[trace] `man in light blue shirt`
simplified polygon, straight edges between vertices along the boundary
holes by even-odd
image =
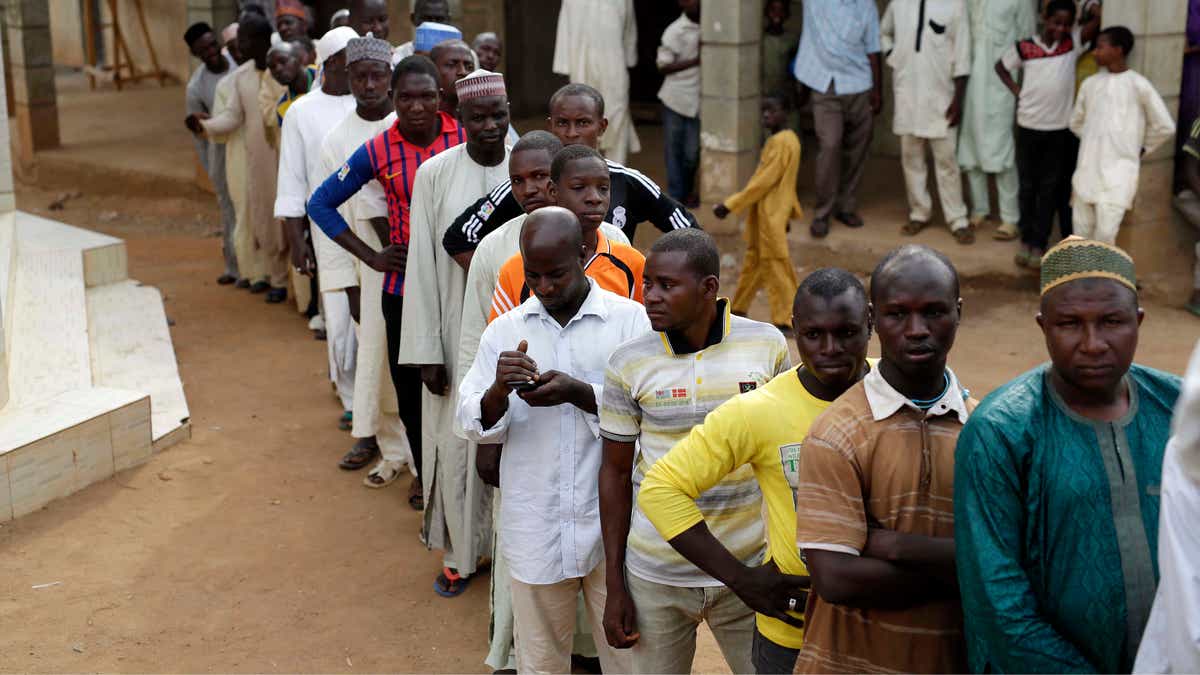
[[[879,16],[874,0],[810,0],[803,5],[803,30],[793,70],[801,95],[811,94],[815,130],[819,143],[816,170],[817,203],[810,231],[814,237],[823,238],[829,232],[831,215],[850,227],[862,227],[863,221],[857,213],[857,192],[873,130],[873,118],[882,108]]]

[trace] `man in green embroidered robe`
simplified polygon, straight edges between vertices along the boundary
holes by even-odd
[[[1047,252],[1042,267],[1041,325],[1051,361],[1006,384],[982,402],[964,428],[957,443],[954,503],[957,562],[971,669],[976,672],[1130,672],[1149,613],[1158,580],[1157,555],[1161,469],[1172,412],[1182,385],[1177,377],[1132,363],[1143,313],[1139,307],[1132,259],[1117,247],[1072,236]]]

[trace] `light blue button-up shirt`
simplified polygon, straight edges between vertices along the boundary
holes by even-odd
[[[818,92],[827,92],[832,84],[835,95],[855,94],[867,91],[872,87],[872,75],[868,54],[880,52],[880,25],[878,12],[874,0],[807,0],[803,5],[803,30],[796,59],[793,65],[793,75],[801,83]]]

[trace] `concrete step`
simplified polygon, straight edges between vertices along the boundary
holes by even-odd
[[[189,437],[188,412],[159,291],[127,279],[125,246],[121,240],[24,213],[0,214],[0,313],[3,329],[0,376],[5,376],[8,400],[0,399],[0,522],[18,517],[148,459],[153,451]]]
[[[136,390],[150,395],[153,437],[157,450],[162,441],[186,426],[190,415],[176,363],[174,350],[160,293],[157,289],[128,280],[88,289],[86,293],[92,380],[96,386]]]
[[[56,499],[69,495],[89,485],[147,460],[152,452],[150,398],[142,393],[114,389],[90,388],[64,392],[52,398],[21,407],[7,406],[0,412],[0,523],[30,513]]]

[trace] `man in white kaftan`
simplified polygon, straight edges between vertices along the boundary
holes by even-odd
[[[965,96],[960,134],[958,140],[957,159],[966,176],[970,195],[970,221],[978,226],[990,212],[988,175],[994,176],[997,190],[999,218],[1015,238],[1019,219],[1018,186],[1013,129],[1016,99],[995,74],[994,65],[1005,51],[1018,41],[1033,35],[1036,28],[1035,6],[1028,0],[966,0],[972,40],[971,69]]]
[[[1102,70],[1083,81],[1077,96],[1069,128],[1080,138],[1080,149],[1072,184],[1072,218],[1075,235],[1114,244],[1125,212],[1131,208],[1137,191],[1141,158],[1175,135],[1175,124],[1162,98],[1148,79],[1130,68],[1118,73]]]
[[[901,139],[901,159],[910,209],[909,223],[927,224],[931,218],[932,202],[927,183],[926,144],[932,149],[936,181],[944,218],[951,231],[964,230],[968,225],[961,187],[961,176],[956,156],[957,121],[960,116],[961,94],[971,67],[970,32],[963,0],[895,0],[888,5],[881,20],[881,43],[888,65],[893,68],[894,110],[893,131]]]
[[[1192,355],[1174,414],[1172,436],[1166,448],[1162,470],[1160,519],[1158,543],[1159,586],[1133,668],[1133,673],[1200,673],[1200,539],[1196,535],[1196,524],[1200,522],[1200,343]]]
[[[552,69],[556,73],[568,76],[571,81],[586,84],[599,90],[605,102],[605,115],[610,122],[600,141],[600,149],[608,159],[624,165],[628,154],[640,152],[640,144],[633,123],[629,105],[629,69],[637,65],[637,30],[632,0],[564,0],[559,15]]]
[[[346,290],[357,287],[358,279],[353,256],[331,240],[307,218],[306,202],[328,174],[320,158],[322,144],[333,127],[353,113],[356,103],[349,90],[345,68],[345,46],[356,34],[353,29],[342,27],[330,31],[317,43],[318,65],[335,64],[339,67],[329,69],[322,85],[296,100],[286,111],[281,130],[277,193],[274,212],[275,217],[303,224],[295,227],[308,230],[316,258],[321,305],[326,327],[329,373],[344,411],[353,411],[353,401],[357,344]],[[303,245],[302,241],[292,240],[293,248]],[[294,238],[302,236],[302,232],[292,232]]]
[[[410,215],[410,237],[405,277],[405,318],[402,324],[398,363],[421,366],[427,385],[422,392],[422,455],[424,502],[424,534],[427,547],[445,550],[444,566],[465,578],[474,573],[480,553],[491,549],[491,493],[475,472],[475,447],[455,434],[455,404],[460,377],[457,368],[466,274],[441,245],[446,228],[474,201],[508,178],[508,150],[503,143],[507,128],[507,100],[500,75],[477,70],[456,84],[468,142],[440,153],[420,165],[415,176]],[[466,109],[490,107],[504,110],[504,128],[474,129]],[[444,373],[445,391],[430,392],[431,379],[425,373]],[[475,157],[495,158],[496,162],[488,167],[476,161]]]

